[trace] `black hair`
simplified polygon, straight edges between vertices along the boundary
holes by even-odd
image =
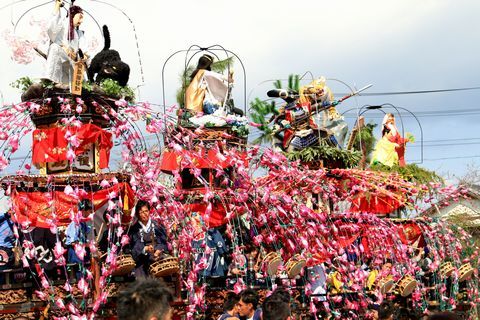
[[[461,318],[460,316],[454,313],[450,312],[444,312],[440,313],[437,313],[432,315],[427,319],[430,320],[460,320]]]
[[[232,292],[228,292],[224,302],[223,309],[224,312],[229,311],[231,311],[236,305],[239,302],[240,298],[236,293]]]
[[[107,215],[111,215],[110,216],[112,220],[116,212],[115,210],[105,210],[102,216],[104,223],[108,224],[109,223],[109,219],[108,219]]]
[[[135,208],[135,215],[138,219],[140,209],[145,206],[150,210],[151,209],[150,205],[147,201],[141,200],[139,200],[136,205]]]
[[[390,132],[390,130],[384,123],[382,126],[382,137],[386,134]],[[395,118],[394,114],[390,113],[387,113],[386,116],[391,117],[394,119],[395,119]]]
[[[394,313],[394,309],[392,305],[388,303],[382,303],[378,309],[378,317],[380,320],[383,319],[387,319]]]
[[[258,294],[253,290],[251,289],[244,289],[240,294],[240,298],[243,302],[247,304],[251,303],[254,310],[257,309],[258,304],[259,300]]]
[[[290,294],[287,290],[279,288],[277,288],[272,294],[270,297],[280,300],[288,304],[290,303]]]
[[[278,294],[272,294],[271,296],[267,297],[264,301],[262,305],[262,320],[286,320],[290,316],[291,312],[289,303],[284,301],[282,295]]]
[[[141,280],[137,280],[118,294],[117,304],[118,320],[148,320],[154,316],[161,319],[169,312],[171,302],[173,301],[173,296],[170,290],[166,287],[164,283],[156,279],[150,278]]]
[[[83,199],[79,201],[77,206],[79,211],[89,211],[93,210],[93,204],[91,200],[87,199]]]
[[[195,77],[199,70],[206,70],[211,71],[211,66],[213,62],[213,57],[207,54],[204,54],[199,58],[198,63],[196,68],[192,73],[190,77],[191,81]]]

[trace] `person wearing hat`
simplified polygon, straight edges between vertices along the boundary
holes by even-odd
[[[73,5],[68,9],[68,20],[61,15],[60,8],[63,7],[63,0],[56,0],[53,17],[48,27],[47,32],[50,42],[50,44],[47,56],[47,61],[45,73],[45,78],[60,84],[70,84],[73,74],[73,62],[77,59],[77,55],[82,55],[81,50],[83,43],[84,32],[78,29],[83,21],[83,11],[81,7]]]

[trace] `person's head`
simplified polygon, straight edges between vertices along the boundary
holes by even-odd
[[[244,317],[246,316],[247,318],[252,316],[257,308],[259,298],[258,295],[254,290],[250,289],[244,289],[240,294],[240,300],[238,303],[238,311],[240,316]]]
[[[224,312],[230,312],[231,314],[236,312],[237,305],[240,299],[240,298],[236,293],[232,292],[228,292],[224,302],[223,309]]]
[[[436,313],[430,316],[429,316],[428,320],[458,320],[462,319],[460,316],[454,313],[450,312],[443,312],[439,313]]]
[[[291,312],[290,306],[288,302],[284,301],[285,297],[280,294],[273,294],[266,298],[263,303],[262,308],[262,320],[285,320],[289,319]]]
[[[105,225],[109,225],[112,220],[113,219],[114,219],[116,213],[115,210],[105,210],[102,217],[103,218],[103,222]]]
[[[379,318],[379,314],[378,310],[372,309],[371,310],[367,310],[367,311],[364,318],[370,320],[378,320]]]
[[[207,54],[204,54],[199,58],[198,63],[196,69],[192,72],[191,77],[192,80],[198,72],[200,70],[206,70],[211,71],[211,66],[213,62],[213,57]]]
[[[281,300],[282,301],[289,304],[290,302],[290,293],[287,291],[279,288],[275,290],[270,297]]]
[[[211,66],[213,62],[213,57],[207,54],[205,54],[201,56],[198,61],[197,68],[195,69],[200,69],[211,70]]]
[[[92,201],[88,199],[84,199],[80,200],[77,206],[79,212],[80,211],[81,211],[84,218],[88,217],[92,212],[94,207]]]
[[[76,14],[73,17],[73,26],[75,27],[79,27],[83,22],[84,17],[83,13],[80,12]]]
[[[135,215],[138,220],[139,221],[144,224],[145,224],[149,221],[150,217],[150,206],[148,202],[141,200],[139,200],[135,208]]]
[[[69,8],[69,30],[68,39],[70,40],[74,39],[74,29],[79,27],[82,24],[84,16],[83,15],[83,10],[81,7],[77,6],[74,5]]]
[[[392,318],[400,320],[405,320],[418,319],[412,312],[412,310],[407,308],[401,307],[399,308],[397,307]]]
[[[393,305],[392,305],[388,303],[382,303],[379,308],[378,311],[378,319],[383,320],[388,320],[393,319],[394,308]]]
[[[160,281],[156,279],[148,278],[150,279],[137,280],[118,294],[117,304],[118,320],[170,320],[172,316],[172,311],[169,304],[173,301],[173,296],[169,289]]]
[[[395,117],[392,113],[389,113],[385,114],[383,121],[383,125],[391,124],[395,124]]]
[[[393,114],[389,113],[386,113],[384,117],[382,123],[382,136],[384,136],[388,131],[389,133],[390,129],[388,126],[391,125],[395,126],[395,117]]]

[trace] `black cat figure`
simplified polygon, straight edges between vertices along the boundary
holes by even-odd
[[[91,82],[101,83],[104,79],[111,79],[117,81],[122,86],[126,86],[129,79],[130,69],[129,65],[121,61],[120,55],[117,50],[110,49],[111,40],[109,31],[107,26],[103,25],[104,44],[104,48],[98,53],[93,58],[88,69],[88,77]]]

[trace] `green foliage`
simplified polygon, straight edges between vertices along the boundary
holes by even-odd
[[[82,90],[84,90],[88,92],[92,92],[93,90],[93,85],[88,81],[83,81],[82,84]]]
[[[308,147],[299,151],[284,153],[289,160],[294,161],[300,160],[302,162],[313,162],[321,160],[333,162],[342,162],[345,167],[349,168],[353,167],[357,165],[361,157],[361,153],[357,151],[350,151],[334,147],[324,144],[317,146]]]
[[[233,65],[234,60],[233,57],[229,57],[229,58],[223,60],[219,60],[213,63],[212,63],[211,67],[212,71],[220,73],[222,73],[228,69],[230,66],[230,69]]]
[[[276,89],[282,89],[282,84],[281,80],[276,80],[273,84]]]
[[[299,92],[300,86],[300,76],[298,75],[291,74],[288,76],[287,85],[287,90],[293,90],[297,92]],[[283,87],[282,81],[280,80],[276,80],[273,84],[276,89],[282,89]]]
[[[299,75],[294,75],[290,74],[288,78],[288,88],[289,90],[293,90],[299,93],[300,85]]]
[[[101,89],[104,91],[106,95],[115,98],[124,98],[127,100],[134,100],[135,98],[135,94],[132,88],[131,88],[127,86],[123,87],[119,85],[117,81],[110,79],[104,79],[100,84]]]
[[[232,126],[232,131],[236,133],[238,137],[247,137],[249,133],[249,129],[248,126],[244,125],[240,126]]]
[[[362,149],[366,151],[366,155],[368,160],[370,154],[373,152],[376,140],[374,136],[373,131],[374,129],[377,125],[373,123],[369,123],[360,129],[360,130],[357,134],[353,145],[353,149],[355,150],[362,151]]]
[[[195,69],[195,67],[191,65],[180,74],[180,81],[181,85],[179,89],[177,90],[176,97],[177,103],[180,107],[184,107],[185,105],[185,95],[186,89],[189,85],[191,81],[190,76]]]
[[[427,184],[431,182],[437,182],[444,183],[443,179],[433,171],[422,168],[415,164],[408,164],[403,167],[397,166],[389,167],[379,163],[371,165],[369,169],[384,172],[395,172],[399,174],[402,178],[408,181],[423,184]]]
[[[28,77],[24,76],[26,77],[22,77],[11,83],[10,84],[11,87],[14,88],[19,89],[22,91],[20,92],[24,92],[33,84],[33,80],[29,77]]]
[[[269,101],[271,102],[264,101],[256,97],[250,104],[250,117],[254,123],[260,124],[258,129],[263,132],[261,136],[252,142],[254,144],[260,144],[267,141],[271,140],[271,135],[273,131],[269,124],[271,123],[272,117],[278,115],[278,111],[276,107],[275,101]],[[293,90],[297,92],[299,91],[300,79],[299,75],[294,75],[292,74],[288,76],[288,90]],[[281,80],[276,80],[272,85],[277,89],[282,89],[283,85]]]
[[[216,127],[215,123],[210,122],[206,122],[205,125],[205,127],[209,128],[210,127]]]
[[[179,78],[181,84],[179,88],[176,93],[176,98],[177,104],[181,107],[185,107],[185,93],[191,81],[190,77],[196,67],[194,65],[190,65],[182,71]],[[214,62],[211,66],[212,71],[219,73],[222,73],[230,67],[230,69],[233,65],[234,60],[233,56],[226,59]]]
[[[269,124],[273,116],[278,115],[278,112],[275,106],[275,101],[271,101],[269,102],[260,100],[259,98],[255,98],[250,104],[250,117],[253,122],[260,125],[258,129],[264,133],[257,139],[252,142],[255,144],[259,144],[266,141],[270,139],[273,131]]]

